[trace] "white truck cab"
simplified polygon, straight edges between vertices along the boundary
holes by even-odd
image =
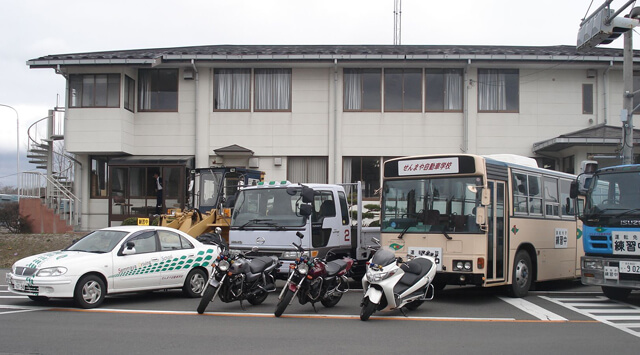
[[[364,228],[352,226],[346,192],[342,185],[326,184],[293,184],[287,181],[262,183],[257,186],[243,188],[237,195],[234,211],[232,215],[229,238],[230,247],[234,249],[247,250],[257,246],[260,255],[277,255],[283,264],[279,270],[279,276],[286,276],[290,264],[299,256],[299,252],[292,246],[293,241],[300,244],[311,257],[318,257],[330,260],[347,256],[360,260],[367,260],[371,251],[366,247],[373,244],[370,238],[379,237],[379,228]],[[299,232],[305,237],[301,240],[295,235]]]

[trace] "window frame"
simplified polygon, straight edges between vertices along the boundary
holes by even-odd
[[[292,112],[292,103],[293,81],[293,72],[292,68],[257,68],[253,70],[253,112]],[[288,85],[289,88],[287,101],[288,107],[285,109],[280,109],[258,108],[258,99],[259,95],[258,82],[257,75],[263,75],[259,72],[268,70],[279,70],[288,71],[289,76]]]
[[[419,113],[423,112],[424,102],[423,103],[424,97],[424,70],[421,68],[385,68],[383,72],[384,83],[383,84],[383,112],[412,112]],[[402,78],[401,84],[402,88],[401,99],[401,104],[402,108],[400,110],[392,109],[387,109],[388,103],[387,98],[392,96],[387,95],[388,91],[387,83],[389,82],[387,79],[387,72],[390,72],[390,76],[393,71],[397,71],[401,72]],[[407,109],[405,104],[406,100],[406,82],[405,77],[408,71],[410,73],[413,71],[419,71],[420,83],[420,91],[418,96],[420,103],[420,107],[417,109]]]
[[[432,68],[426,68],[424,71],[424,108],[425,112],[463,112],[464,108],[464,103],[465,93],[463,89],[464,87],[464,70],[460,68],[448,68],[444,69]],[[446,93],[446,84],[444,80],[445,74],[455,72],[459,74],[460,78],[460,101],[459,103],[460,109],[447,109],[445,103]],[[429,84],[428,75],[436,75],[438,74],[442,75],[442,88],[443,94],[442,101],[442,109],[430,109],[428,105]]]
[[[589,83],[582,83],[582,114],[594,114],[594,97],[593,84]]]
[[[179,74],[180,70],[176,68],[161,68],[155,69],[138,69],[138,89],[137,94],[138,112],[179,112],[179,89],[180,85]],[[159,81],[154,86],[161,86],[159,76],[162,71],[168,72],[170,71],[175,73],[175,91],[166,91],[169,92],[175,92],[175,99],[174,106],[167,108],[156,108],[150,107],[148,110],[142,107],[146,101],[141,100],[142,92],[144,90],[143,85],[139,84],[144,81],[140,78],[144,75],[154,74],[154,79]],[[154,91],[150,91],[146,94],[148,95],[155,93],[156,95],[164,91],[157,89]],[[150,97],[150,106],[153,105],[154,100]],[[152,81],[150,85],[154,85]]]
[[[520,107],[520,76],[519,69],[505,69],[483,68],[478,68],[478,77],[477,84],[478,82],[477,97],[477,113],[519,113]],[[509,99],[507,96],[514,93],[509,89],[508,79],[505,79],[505,109],[481,109],[482,99],[481,101],[482,87],[484,85],[489,85],[486,83],[481,82],[481,73],[489,71],[496,71],[496,74],[513,74],[517,75],[517,87],[515,100],[516,102],[516,109],[509,109]]]
[[[135,112],[136,102],[136,84],[134,79],[129,76],[125,74],[123,100],[123,107],[127,110],[131,112]]]
[[[252,112],[252,88],[255,84],[253,79],[254,75],[252,68],[218,68],[213,70],[213,112]],[[249,81],[247,89],[248,91],[247,105],[248,109],[238,109],[234,108],[226,109],[220,109],[216,107],[217,105],[218,94],[217,85],[217,77],[221,74],[217,73],[221,70],[232,70],[234,75],[236,71],[239,72],[248,72],[249,76]],[[232,85],[234,85],[231,91],[234,92],[233,88],[235,88],[235,81],[232,80]]]
[[[91,156],[89,160],[92,169],[89,175],[90,199],[109,199],[109,158],[106,156]],[[97,164],[104,165],[103,179],[104,189],[100,189],[100,174],[96,172],[97,193],[98,194],[94,194],[95,190],[95,185],[92,178],[93,174],[94,162]],[[104,195],[101,194],[101,190],[104,190]]]
[[[381,112],[383,99],[382,92],[383,94],[383,73],[382,68],[343,68],[343,112]],[[346,76],[349,74],[360,74],[360,95],[361,109],[348,109],[346,106],[348,101],[347,98],[347,83]],[[371,109],[364,108],[365,99],[367,91],[365,85],[365,74],[377,74],[378,78],[378,85],[377,108]],[[348,73],[349,71],[353,73]],[[375,90],[370,91],[374,92]]]
[[[122,85],[122,81],[121,74],[117,73],[88,73],[86,74],[70,74],[68,80],[69,84],[68,93],[69,100],[68,104],[69,108],[120,108]],[[105,97],[106,105],[96,105],[96,99],[98,96],[97,83],[96,79],[100,76],[105,76],[107,80],[106,85]],[[93,79],[91,104],[85,103],[84,93],[85,95],[85,78],[92,77]],[[110,93],[109,86],[111,85],[117,87],[117,102],[109,106],[110,98]],[[73,79],[79,79],[79,95],[78,92],[78,88],[74,87],[74,83],[78,83]],[[117,77],[117,83],[110,83],[110,79],[113,79]],[[73,105],[73,96],[80,104]],[[76,89],[76,96],[71,92]]]

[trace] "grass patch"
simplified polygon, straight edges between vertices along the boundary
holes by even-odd
[[[9,268],[18,260],[33,255],[45,252],[63,249],[69,246],[74,239],[78,239],[87,233],[77,234],[20,234],[0,233],[0,268]]]

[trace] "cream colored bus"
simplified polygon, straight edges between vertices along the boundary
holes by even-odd
[[[531,286],[531,282],[580,277],[580,258],[583,254],[582,243],[577,240],[578,223],[575,214],[575,200],[570,199],[570,185],[576,176],[555,171],[538,168],[534,159],[511,155],[478,156],[474,155],[429,155],[398,158],[385,162],[383,170],[383,184],[381,202],[381,244],[392,248],[398,256],[425,254],[436,257],[438,272],[433,285],[437,287],[448,285],[473,285],[486,287],[508,285],[509,294],[515,297],[525,297]]]

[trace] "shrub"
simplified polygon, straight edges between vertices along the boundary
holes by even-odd
[[[380,211],[380,205],[374,204],[367,204],[363,206],[365,207],[364,208],[371,211]]]
[[[8,229],[12,233],[31,233],[31,228],[27,221],[26,216],[20,216],[19,211],[19,204],[15,202],[13,203],[8,203],[0,206],[0,224]]]
[[[121,225],[138,225],[138,218],[136,217],[129,217],[124,220]]]
[[[369,219],[374,218],[374,214],[370,212],[363,212],[362,214],[362,218],[365,219]],[[353,220],[357,219],[357,215],[358,215],[357,211],[351,211],[351,217]]]
[[[371,222],[368,226],[369,227],[380,227],[380,220],[375,220]]]

